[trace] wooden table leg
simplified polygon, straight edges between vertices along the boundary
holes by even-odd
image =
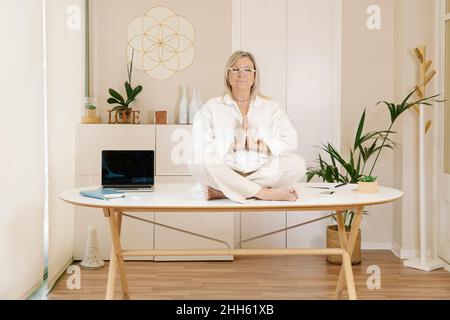
[[[110,228],[113,247],[112,250],[112,256],[110,262],[110,267],[108,275],[108,283],[107,288],[106,299],[113,299],[114,295],[116,268],[118,268],[121,282],[122,293],[124,299],[129,299],[129,293],[128,286],[123,258],[122,254],[122,250],[120,240],[120,230],[122,217],[121,213],[117,213],[117,218],[115,212],[111,209],[104,209],[105,213],[105,217],[108,214]]]
[[[106,293],[105,300],[113,300],[114,298],[115,284],[117,269],[117,261],[113,245],[111,247],[110,261],[108,273],[107,288]],[[116,217],[117,225],[118,227],[119,235],[120,237],[122,222],[122,214],[119,212],[114,212],[113,210],[112,215],[113,213]],[[104,209],[105,213],[105,217],[109,217],[110,214],[108,209]]]
[[[348,239],[346,234],[344,216],[344,211],[337,212],[336,218],[337,218],[341,247],[347,251],[348,255],[346,254],[343,255],[343,263],[341,268],[335,293],[335,298],[339,298],[342,292],[345,278],[346,282],[349,299],[356,300],[357,298],[353,274],[352,270],[351,259],[354,249],[355,244],[360,226],[364,209],[364,207],[359,207],[356,211],[353,220],[350,233]],[[347,259],[350,259],[350,262],[348,263]]]
[[[340,212],[336,212],[336,218],[338,225],[338,231],[340,242],[341,248],[347,248],[347,237],[345,229],[345,222],[344,215],[345,211],[338,211]],[[343,282],[344,278],[342,276],[343,269],[341,266],[340,273],[338,280],[337,287],[335,293],[335,297],[336,299],[340,299],[342,292],[343,286]]]

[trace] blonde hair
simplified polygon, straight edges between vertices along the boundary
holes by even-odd
[[[224,76],[225,92],[227,94],[233,99],[232,92],[232,88],[229,81],[229,68],[233,66],[239,59],[247,57],[251,60],[254,66],[255,71],[255,77],[253,86],[251,87],[250,96],[250,101],[253,101],[256,97],[256,96],[260,95],[260,81],[259,70],[256,61],[255,57],[249,52],[243,51],[236,51],[231,55],[226,64]]]

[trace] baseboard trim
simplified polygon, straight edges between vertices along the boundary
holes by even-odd
[[[398,243],[394,242],[393,241],[392,246],[390,249],[392,253],[398,257],[398,258],[403,260],[416,258],[420,256],[420,250],[416,249],[403,249]],[[427,256],[429,257],[431,253],[428,249]]]
[[[67,262],[63,268],[59,270],[57,274],[51,279],[48,279],[48,292],[50,292],[57,281],[65,272],[69,266],[74,262],[73,258]]]
[[[411,259],[416,258],[420,256],[420,250],[416,249],[401,249],[400,252],[400,259]],[[425,256],[430,257],[431,255],[431,251],[429,250],[427,250],[427,255]]]
[[[401,249],[399,244],[395,242],[394,243],[393,241],[392,246],[390,250],[397,258],[400,258],[401,256]]]
[[[361,249],[364,250],[391,250],[392,246],[393,245],[389,242],[362,242],[361,245]]]

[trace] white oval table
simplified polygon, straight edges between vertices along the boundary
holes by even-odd
[[[349,299],[357,299],[351,262],[351,258],[365,207],[394,201],[404,196],[401,191],[381,186],[377,194],[361,194],[356,191],[357,185],[347,185],[335,188],[336,184],[312,183],[299,183],[296,188],[300,198],[294,202],[249,200],[247,204],[236,203],[227,199],[210,201],[206,201],[195,183],[160,183],[155,186],[155,191],[148,193],[129,193],[123,198],[103,200],[81,196],[79,192],[83,190],[91,190],[99,188],[98,186],[79,188],[60,193],[60,199],[75,205],[102,209],[104,215],[109,221],[111,236],[113,243],[109,268],[106,295],[106,299],[114,299],[115,277],[118,268],[123,296],[126,300],[130,298],[123,256],[188,256],[201,255],[205,256],[222,255],[342,255],[343,262],[337,284],[335,297],[339,298],[343,290],[345,280]],[[127,212],[150,212],[222,212],[243,212],[256,211],[262,213],[269,211],[333,211],[330,215],[245,240],[248,241],[334,216],[338,222],[338,226],[341,248],[257,249],[246,249],[232,248],[226,242],[203,235],[161,224],[135,216],[127,214]],[[151,223],[211,240],[223,243],[226,248],[220,249],[160,250],[155,249],[143,250],[123,250],[120,239],[121,224],[123,216]],[[352,221],[351,230],[347,238],[344,223],[344,214],[345,210],[353,210],[355,215]],[[333,194],[322,194],[325,192],[333,192]]]

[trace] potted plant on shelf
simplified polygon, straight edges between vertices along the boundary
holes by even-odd
[[[102,121],[101,120],[99,116],[98,118],[96,112],[97,108],[93,101],[94,99],[90,97],[86,97],[85,100],[85,116],[82,117],[81,122],[81,123],[86,124],[98,124]]]
[[[309,182],[315,177],[321,178],[323,182],[334,183],[341,183],[360,184],[359,191],[367,192],[366,186],[371,185],[369,192],[374,192],[375,185],[377,185],[377,180],[372,174],[381,153],[386,148],[394,150],[397,144],[388,137],[394,133],[392,130],[394,124],[401,114],[413,107],[420,105],[433,106],[433,102],[443,102],[435,99],[437,95],[414,101],[409,101],[419,88],[416,88],[405,97],[403,101],[399,104],[383,101],[377,103],[376,106],[385,105],[388,109],[390,113],[390,126],[385,130],[377,131],[373,131],[363,134],[366,117],[366,110],[364,110],[359,122],[353,146],[349,151],[348,160],[345,160],[345,156],[340,154],[330,142],[319,147],[330,158],[326,161],[319,152],[315,166],[307,168],[307,182]],[[337,225],[327,226],[327,246],[332,247],[340,247]],[[352,264],[358,264],[361,260],[361,238],[359,229],[357,240],[352,258]],[[344,214],[344,219],[346,231],[350,232],[353,219],[355,213],[347,210]],[[329,263],[341,264],[342,260],[341,256],[330,256],[326,257]],[[367,166],[374,156],[376,156],[367,175],[365,174]]]
[[[375,179],[378,177],[374,177],[370,175],[368,176],[362,176],[361,180],[359,181],[358,182],[358,192],[363,193],[371,194],[379,192],[378,191],[378,181]]]
[[[113,89],[109,88],[109,93],[111,97],[106,101],[115,107],[110,111],[110,118],[111,116],[111,112],[116,112],[116,121],[117,119],[117,114],[122,123],[131,123],[132,117],[131,119],[132,109],[130,106],[130,104],[135,101],[136,97],[140,94],[143,89],[144,88],[140,85],[134,88],[132,86],[132,75],[134,55],[134,49],[133,51],[131,64],[127,66],[128,81],[125,82],[126,99],[120,93]],[[111,117],[110,120],[111,123]]]
[[[90,104],[86,107],[87,111],[87,116],[90,117],[96,117],[96,106],[94,104]]]

